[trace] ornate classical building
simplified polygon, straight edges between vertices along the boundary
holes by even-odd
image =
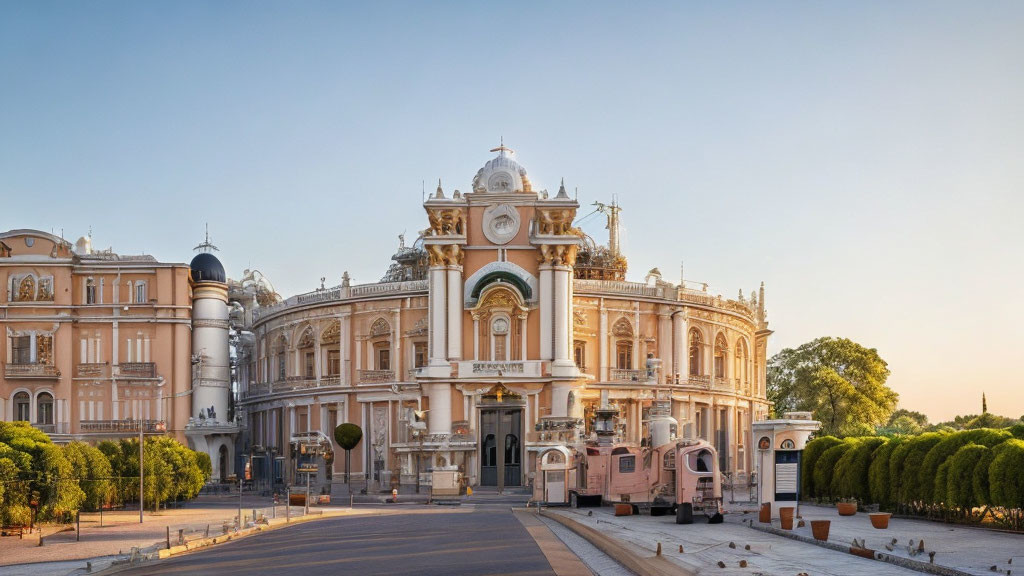
[[[749,473],[752,465],[751,422],[766,418],[765,357],[769,331],[764,311],[764,291],[734,300],[708,294],[706,284],[696,288],[664,281],[654,269],[643,283],[625,282],[626,262],[618,247],[619,206],[597,206],[609,217],[609,246],[600,246],[573,226],[579,206],[562,185],[554,196],[535,188],[510,149],[503,147],[474,176],[469,190],[446,195],[441,186],[423,203],[428,226],[409,247],[402,241],[382,282],[352,286],[346,272],[339,286],[320,289],[279,302],[250,298],[240,307],[239,400],[248,421],[244,446],[257,482],[290,482],[291,440],[296,434],[319,431],[329,436],[338,423],[353,422],[363,427],[364,440],[352,457],[352,473],[381,483],[413,484],[428,467],[457,466],[471,485],[512,486],[529,484],[538,450],[590,433],[592,411],[603,401],[618,406],[622,436],[640,444],[646,436],[645,417],[654,397],[671,398],[672,414],[682,425],[682,434],[703,437],[718,446],[725,470]],[[333,461],[334,474],[343,472],[343,458]]]
[[[82,237],[75,246],[61,238],[39,230],[12,230],[0,234],[0,280],[6,288],[0,310],[5,345],[0,350],[3,373],[0,379],[0,420],[24,420],[51,434],[57,442],[79,439],[88,441],[136,434],[140,425],[146,432],[168,432],[183,442],[191,408],[188,396],[191,385],[191,300],[188,265],[160,262],[148,255],[127,256],[108,250],[93,250],[90,237]]]

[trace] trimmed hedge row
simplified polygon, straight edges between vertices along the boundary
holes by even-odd
[[[855,499],[862,503],[877,503],[881,508],[910,513],[980,520],[994,508],[1000,509],[993,517],[1017,530],[1024,527],[1024,441],[1017,436],[1024,432],[1016,427],[1007,430],[981,429],[949,433],[933,432],[911,437],[853,437],[842,439],[826,436],[808,442],[802,457],[802,490],[804,498],[822,500]],[[975,511],[982,507],[981,517],[975,518]]]

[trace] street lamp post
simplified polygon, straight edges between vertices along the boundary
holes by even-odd
[[[139,512],[140,524],[143,523],[144,505],[144,439],[144,430],[143,423],[139,420],[139,464],[140,468],[139,473],[140,482],[139,491]]]

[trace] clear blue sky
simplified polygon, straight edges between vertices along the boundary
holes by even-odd
[[[982,389],[992,411],[1016,417],[1024,413],[1022,272],[1024,175],[1024,2],[479,3],[0,2],[0,229],[34,227],[76,238],[92,227],[96,246],[188,262],[207,222],[230,275],[258,267],[287,295],[338,282],[345,269],[360,283],[381,277],[400,232],[424,228],[420,185],[465,189],[502,134],[539,186],[555,190],[562,176],[584,204],[619,196],[633,280],[657,265],[673,281],[684,259],[688,276],[731,298],[766,281],[774,351],[825,335],[845,336],[878,349],[894,371],[889,383],[901,394],[901,405],[940,419],[979,410]],[[587,231],[604,239],[600,224]]]

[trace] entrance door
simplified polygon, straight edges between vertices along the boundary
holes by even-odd
[[[485,486],[496,486],[500,488],[508,486],[520,486],[522,473],[522,409],[483,409],[480,414],[481,446],[481,454],[480,485]]]

